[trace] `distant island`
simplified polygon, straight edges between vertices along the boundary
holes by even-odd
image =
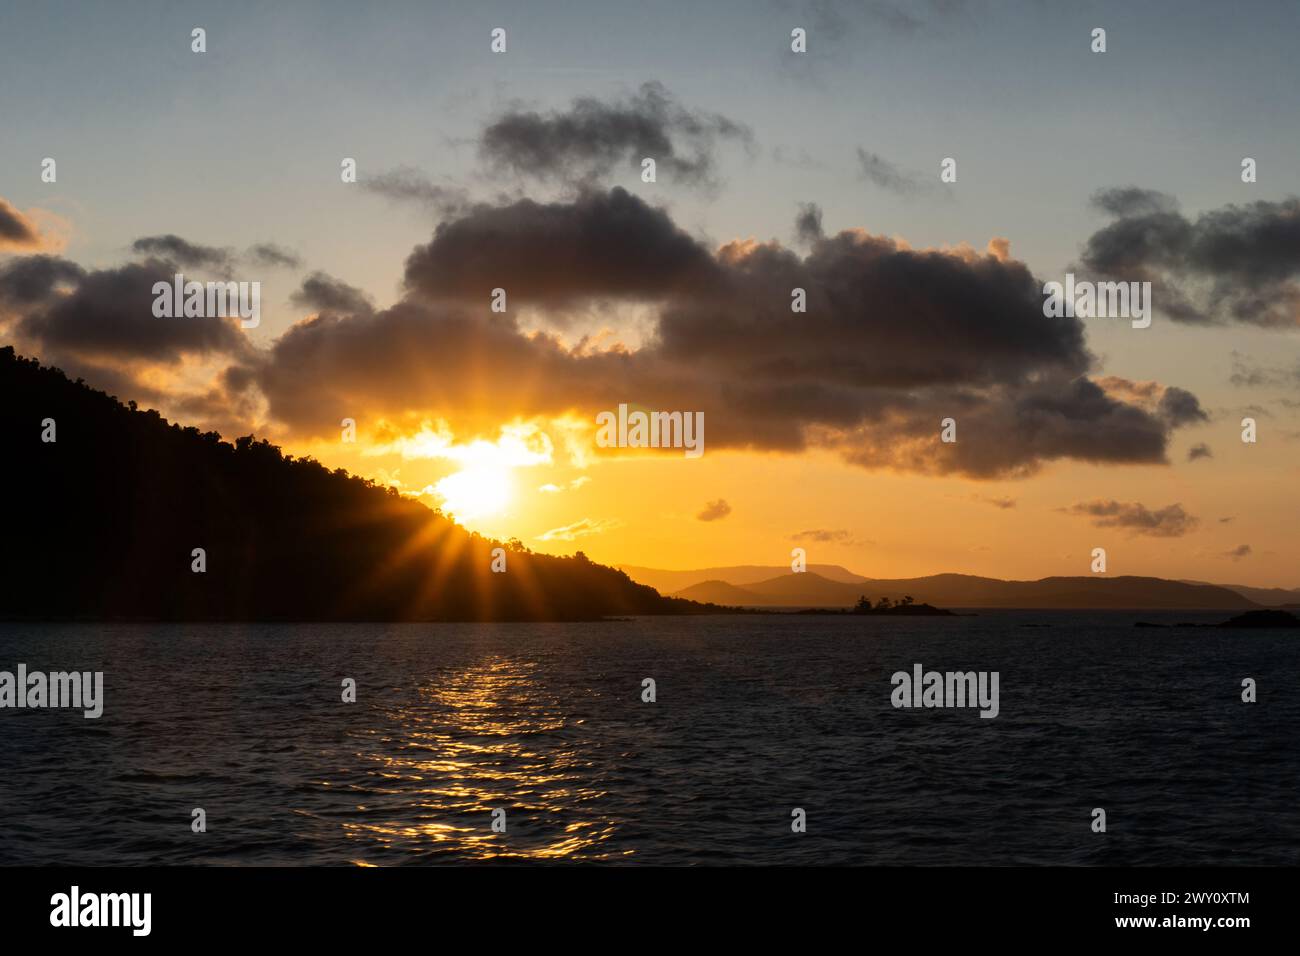
[[[805,614],[840,614],[870,616],[955,616],[954,612],[924,603],[916,603],[910,595],[906,595],[896,602],[892,602],[889,597],[883,597],[874,604],[864,594],[851,609],[816,608],[802,609],[794,613]]]
[[[1183,622],[1172,624],[1163,624],[1144,621],[1137,621],[1134,626],[1144,628],[1164,628],[1168,627],[1179,628],[1204,627],[1219,628],[1256,628],[1265,629],[1288,628],[1300,628],[1300,618],[1286,610],[1269,608],[1250,611],[1217,624],[1206,624]]]

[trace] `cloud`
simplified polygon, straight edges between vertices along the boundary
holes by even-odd
[[[975,493],[970,496],[971,500],[990,505],[1001,510],[1007,510],[1015,508],[1018,505],[1016,499],[1004,496],[998,497],[985,496]]]
[[[10,251],[24,253],[32,253],[55,250],[63,244],[51,237],[45,236],[31,214],[25,214],[0,196],[0,251]]]
[[[901,196],[914,196],[926,187],[926,183],[913,174],[906,172],[896,165],[877,154],[858,147],[857,151],[860,178],[864,179],[885,190]]]
[[[579,538],[602,533],[613,528],[620,526],[621,522],[614,519],[604,519],[594,520],[587,517],[574,523],[547,531],[537,536],[537,540],[544,541],[573,541]]]
[[[844,529],[812,529],[799,532],[790,536],[792,541],[809,541],[819,543],[829,543],[834,542],[845,543],[853,540],[853,533]]]
[[[590,477],[584,475],[573,479],[564,486],[557,485],[553,483],[546,483],[538,488],[538,492],[549,494],[557,494],[567,490],[576,490],[591,481]]]
[[[1248,544],[1242,544],[1226,552],[1222,552],[1220,556],[1234,560],[1239,560],[1252,554],[1252,547]]]
[[[141,237],[133,243],[132,250],[137,253],[152,256],[181,268],[206,269],[223,274],[229,272],[234,262],[234,255],[230,250],[192,243],[174,234]]]
[[[839,0],[777,0],[789,25],[804,27],[808,32],[809,54],[788,55],[781,62],[785,68],[806,79],[815,76],[824,62],[835,62],[848,55],[870,52],[872,43],[884,45],[948,32],[954,26],[969,30],[978,24],[968,17],[966,0],[856,0],[852,4]],[[788,41],[784,49],[789,52]]]
[[[256,265],[270,267],[282,267],[295,269],[301,267],[302,261],[296,254],[273,243],[266,242],[257,244],[251,247],[246,254],[247,260]]]
[[[1209,415],[1202,407],[1195,395],[1181,388],[1163,385],[1153,381],[1136,382],[1113,375],[1096,379],[1096,384],[1110,396],[1140,407],[1175,428],[1209,421]]]
[[[308,276],[297,291],[291,295],[290,300],[293,304],[316,312],[327,311],[340,313],[363,314],[373,312],[373,305],[368,295],[361,290],[318,270]]]
[[[1212,450],[1206,443],[1198,443],[1190,448],[1188,452],[1187,458],[1189,462],[1204,458],[1213,458]]]
[[[1133,187],[1121,187],[1100,190],[1091,197],[1091,203],[1097,208],[1115,217],[1133,217],[1157,214],[1175,213],[1178,207],[1177,201],[1171,196],[1154,191]]]
[[[398,203],[420,205],[441,216],[460,214],[471,206],[467,191],[457,186],[436,184],[420,171],[411,167],[400,167],[371,177],[362,177],[360,183],[363,189]]]
[[[711,184],[714,175],[716,145],[729,140],[752,150],[754,137],[747,127],[719,114],[685,109],[659,82],[644,83],[635,95],[612,103],[590,98],[575,99],[569,109],[544,113],[514,109],[500,116],[483,131],[479,147],[480,156],[490,168],[536,179],[588,183],[608,176],[619,165],[639,170],[642,158],[654,158],[658,175],[666,175],[670,182],[687,185]]]
[[[697,519],[703,522],[710,522],[724,518],[730,514],[732,510],[731,506],[723,499],[719,499],[708,502],[704,508],[696,515]]]
[[[1181,213],[1174,197],[1154,191],[1130,187],[1100,191],[1092,199],[1094,206],[1116,220],[1093,234],[1085,243],[1081,260],[1084,268],[1100,276],[1119,281],[1150,281],[1155,306],[1174,321],[1189,323],[1239,323],[1268,328],[1294,328],[1300,324],[1300,199],[1233,204],[1201,213],[1194,220]]]
[[[969,248],[920,250],[855,229],[816,238],[803,256],[775,242],[735,240],[713,250],[680,229],[666,212],[618,187],[545,204],[525,199],[477,207],[444,223],[406,259],[404,298],[382,311],[355,303],[300,321],[231,380],[265,394],[272,417],[298,433],[323,434],[336,428],[339,407],[380,415],[457,417],[464,428],[484,428],[519,416],[587,418],[630,399],[649,407],[703,411],[709,424],[709,447],[794,452],[821,446],[865,467],[984,477],[1022,476],[1060,458],[1107,463],[1164,462],[1172,430],[1207,418],[1193,394],[1171,386],[1088,377],[1095,365],[1079,319],[1042,316],[1040,283],[1003,243],[981,253]],[[550,331],[589,309],[613,313],[632,305],[649,315],[650,331],[637,348],[564,343]],[[332,282],[307,280],[299,301],[322,308]],[[493,288],[507,289],[508,311],[495,315],[486,308]],[[791,313],[790,289],[807,289],[808,312]],[[959,441],[940,442],[940,420],[957,420]],[[537,327],[527,332],[517,318],[523,308]]]
[[[1180,537],[1190,532],[1199,524],[1198,519],[1186,513],[1180,504],[1176,503],[1153,511],[1139,503],[1124,503],[1113,500],[1096,500],[1078,503],[1064,510],[1068,513],[1093,517],[1095,526],[1121,528],[1133,533],[1158,537]]]
[[[797,237],[801,243],[812,243],[823,238],[824,234],[822,223],[823,214],[820,206],[815,203],[807,203],[800,206],[800,211],[796,219],[795,229]]]
[[[173,233],[138,238],[131,246],[133,252],[154,258],[179,269],[190,269],[208,272],[224,277],[231,275],[239,265],[260,268],[299,268],[302,262],[297,255],[273,243],[264,242],[253,245],[242,256],[232,249],[193,243]]]
[[[49,257],[35,257],[8,264],[0,272],[0,303],[11,303],[14,309],[13,329],[20,338],[36,344],[48,361],[70,356],[84,360],[147,361],[174,365],[187,356],[222,355],[241,358],[251,357],[251,346],[234,318],[156,318],[152,312],[154,283],[173,281],[170,265],[154,259],[115,268],[87,272],[65,260]]]
[[[510,302],[557,307],[590,297],[658,298],[675,287],[700,287],[716,278],[720,270],[708,251],[675,225],[669,216],[619,187],[607,192],[587,191],[571,201],[543,203],[525,199],[499,206],[479,205],[459,219],[440,223],[430,243],[416,248],[406,260],[405,283],[409,290],[432,300],[461,300],[485,307],[494,288],[505,288]]]
[[[12,259],[0,264],[0,309],[18,310],[45,302],[62,290],[73,288],[86,276],[85,270],[75,263],[57,256],[45,255],[30,255]]]
[[[1288,368],[1273,366],[1266,366],[1235,350],[1231,353],[1232,369],[1229,380],[1232,385],[1240,387],[1289,387],[1300,384],[1300,365]]]

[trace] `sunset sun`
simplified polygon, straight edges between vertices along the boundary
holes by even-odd
[[[492,464],[482,464],[470,467],[441,479],[434,487],[435,493],[442,498],[442,509],[462,522],[500,514],[512,498],[512,484],[509,467]]]

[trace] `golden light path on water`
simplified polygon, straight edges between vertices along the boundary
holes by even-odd
[[[356,806],[356,818],[341,823],[346,837],[360,844],[356,865],[370,865],[368,850],[387,863],[407,854],[446,858],[447,862],[493,859],[561,859],[577,855],[586,860],[611,858],[599,846],[613,835],[615,826],[596,811],[604,794],[587,780],[589,764],[579,753],[583,721],[566,716],[535,678],[537,663],[492,655],[464,669],[446,671],[419,687],[414,703],[382,710],[383,727],[351,732],[367,744],[354,755],[366,782],[353,786],[368,798]],[[506,833],[493,832],[493,810],[506,810]]]

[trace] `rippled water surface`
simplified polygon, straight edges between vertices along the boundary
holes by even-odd
[[[1153,630],[1132,628],[1135,619],[1214,621],[1223,615],[1030,612],[987,612],[974,617],[894,619],[771,616],[647,619],[590,624],[240,626],[0,625],[0,670],[103,670],[106,684],[104,717],[87,721],[76,711],[0,710],[0,863],[424,864],[503,860],[677,864],[1300,863],[1300,639],[1283,631]],[[1000,716],[981,720],[976,710],[895,710],[889,675],[917,663],[928,669],[1000,671]],[[1241,703],[1242,678],[1258,681],[1259,703]],[[1107,810],[1108,833],[1089,830],[1093,807]],[[808,833],[790,832],[794,807],[807,811]],[[207,833],[191,833],[191,810],[206,810]],[[340,701],[345,676],[357,680],[357,703]],[[640,700],[645,677],[656,680],[657,702]],[[506,834],[491,831],[495,808],[506,810]]]

